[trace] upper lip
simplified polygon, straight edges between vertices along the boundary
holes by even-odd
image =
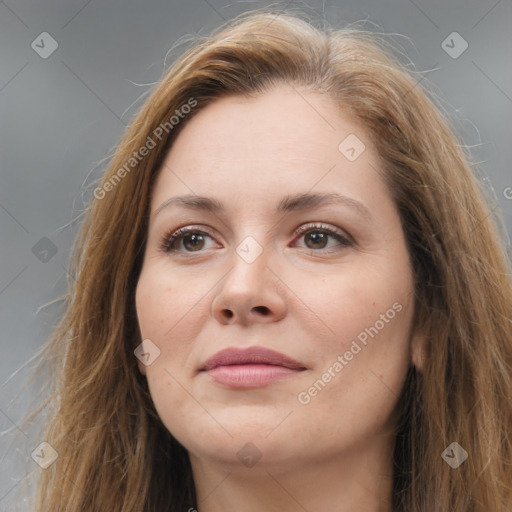
[[[207,371],[219,366],[251,364],[265,364],[285,367],[292,369],[306,369],[303,365],[295,360],[281,353],[262,347],[255,346],[244,349],[236,348],[227,348],[216,353],[205,362],[200,369],[202,371]]]

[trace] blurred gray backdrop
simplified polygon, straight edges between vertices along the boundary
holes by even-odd
[[[80,222],[71,222],[78,216],[91,190],[90,183],[104,172],[105,165],[101,163],[118,140],[141,103],[140,97],[160,78],[164,65],[169,65],[176,55],[172,54],[165,60],[166,54],[182,35],[205,34],[240,12],[271,4],[259,1],[229,2],[225,0],[147,1],[124,0],[7,0],[0,2],[0,156],[1,160],[0,219],[2,233],[0,287],[1,328],[0,387],[0,431],[5,432],[0,439],[0,510],[14,510],[13,492],[29,471],[40,470],[30,456],[42,441],[19,426],[30,395],[14,400],[34,365],[19,369],[45,341],[58,318],[59,305],[39,309],[65,292],[68,255]],[[313,1],[273,3],[276,5],[295,5],[337,27],[366,19],[368,29],[390,34],[388,38],[400,46],[424,79],[432,86],[483,171],[480,179],[495,192],[496,209],[504,219],[503,238],[512,235],[512,122],[512,29],[512,4],[510,0],[379,0]],[[16,433],[25,441],[26,450],[15,449],[8,444]]]

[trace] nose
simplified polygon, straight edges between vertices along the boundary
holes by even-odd
[[[252,323],[266,323],[277,322],[285,316],[287,307],[285,288],[277,272],[269,267],[269,249],[265,249],[254,261],[246,260],[233,250],[232,267],[225,277],[219,284],[218,291],[212,302],[212,313],[216,320],[223,324],[238,324],[246,326]]]

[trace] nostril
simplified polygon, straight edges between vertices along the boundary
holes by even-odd
[[[266,315],[267,314],[269,313],[269,309],[265,306],[257,306],[253,308],[253,309]]]

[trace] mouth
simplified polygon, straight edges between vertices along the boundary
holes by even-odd
[[[200,372],[205,372],[215,383],[232,388],[252,388],[265,386],[276,381],[291,377],[305,370],[305,366],[285,355],[263,347],[251,347],[246,349],[230,348],[221,351],[208,359],[200,369]]]

